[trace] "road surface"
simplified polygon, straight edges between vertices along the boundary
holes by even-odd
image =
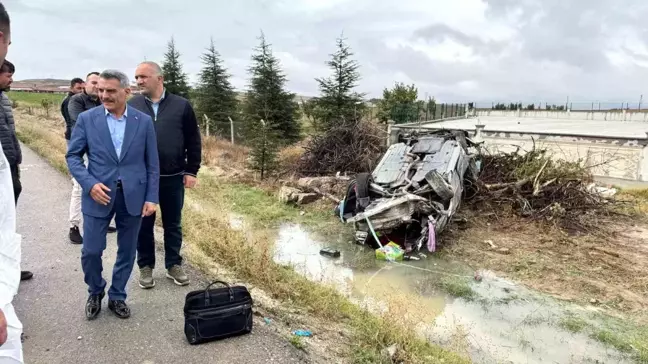
[[[136,266],[128,288],[128,301],[132,312],[131,319],[121,320],[107,309],[107,295],[103,302],[102,312],[95,321],[85,320],[84,309],[87,294],[80,263],[80,246],[71,244],[67,237],[69,226],[67,222],[71,182],[28,148],[23,146],[22,184],[23,191],[18,203],[18,233],[23,235],[23,268],[34,273],[34,279],[22,283],[13,303],[24,326],[24,348],[25,362],[29,364],[78,363],[114,364],[119,363],[155,364],[162,363],[301,363],[309,362],[300,351],[257,321],[252,333],[246,336],[191,347],[184,338],[182,310],[186,293],[204,286],[196,271],[190,269],[191,285],[180,288],[164,277],[163,269],[155,268],[156,287],[150,290],[141,290],[137,284],[138,271]],[[107,248],[104,254],[104,277],[109,285],[116,252],[116,234],[109,234]],[[158,250],[158,262],[164,262]]]

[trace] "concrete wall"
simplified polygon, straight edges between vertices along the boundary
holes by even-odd
[[[478,110],[475,115],[480,116],[503,117],[522,117],[539,118],[562,119],[587,120],[599,120],[622,121],[639,121],[648,122],[648,111],[587,111],[558,111],[536,110],[522,110],[518,111],[512,110]]]
[[[482,137],[485,148],[491,152],[508,152],[515,151],[518,146],[525,150],[531,150],[535,147],[547,150],[553,158],[576,162],[590,167],[593,175],[603,177],[631,180],[647,180],[648,176],[646,172],[644,155],[646,148],[637,140],[600,140],[596,141],[570,137],[556,136],[551,136],[543,138],[539,135],[508,133],[488,133],[484,132]]]
[[[600,177],[633,181],[648,181],[648,140],[636,138],[618,138],[583,136],[570,136],[554,134],[538,134],[517,132],[485,131],[481,126],[468,130],[476,141],[484,141],[484,147],[491,152],[508,152],[515,151],[518,147],[528,151],[535,147],[546,149],[553,158],[571,161],[578,161],[584,165],[591,167],[592,175]],[[397,126],[391,126],[389,144],[397,141],[397,133],[405,131]]]

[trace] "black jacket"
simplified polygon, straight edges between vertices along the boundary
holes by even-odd
[[[75,95],[70,98],[68,102],[68,112],[69,120],[66,120],[66,135],[71,135],[72,130],[76,123],[78,116],[83,112],[93,108],[101,105],[101,102],[98,97],[87,95],[84,89],[84,92]]]
[[[74,93],[70,92],[68,92],[68,94],[62,102],[61,105],[60,110],[63,117],[65,121],[66,128],[65,137],[68,141],[70,139],[71,133],[71,129],[69,126],[71,123],[68,108],[69,101],[72,96],[74,96]]]
[[[127,102],[133,107],[149,115],[154,121],[158,145],[158,152],[160,160],[160,172],[161,176],[175,175],[184,173],[197,176],[201,163],[201,137],[194,111],[188,100],[180,96],[165,91],[165,95],[159,105],[157,118],[153,110],[151,101],[143,95],[135,95]]]
[[[12,112],[12,103],[11,101],[4,92],[0,91],[0,143],[2,144],[2,148],[7,160],[10,165],[17,165],[22,163],[22,155],[20,146],[16,134],[14,120]]]

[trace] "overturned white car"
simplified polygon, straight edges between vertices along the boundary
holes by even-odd
[[[441,130],[422,134],[413,133],[399,136],[399,142],[390,146],[372,173],[361,173],[349,184],[346,195],[335,211],[343,222],[354,224],[356,232],[356,242],[377,248],[393,241],[409,252],[420,249],[425,245],[432,253],[436,248],[436,237],[446,226],[460,205],[464,191],[476,181],[478,172],[477,150],[478,145],[472,142],[465,131],[453,130]]]

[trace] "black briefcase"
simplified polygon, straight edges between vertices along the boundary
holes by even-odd
[[[214,281],[204,290],[191,291],[185,297],[184,315],[185,319],[184,330],[188,342],[193,345],[250,333],[253,327],[252,298],[246,287],[242,286],[232,286],[222,281]],[[210,288],[213,284],[221,284],[226,287]]]

